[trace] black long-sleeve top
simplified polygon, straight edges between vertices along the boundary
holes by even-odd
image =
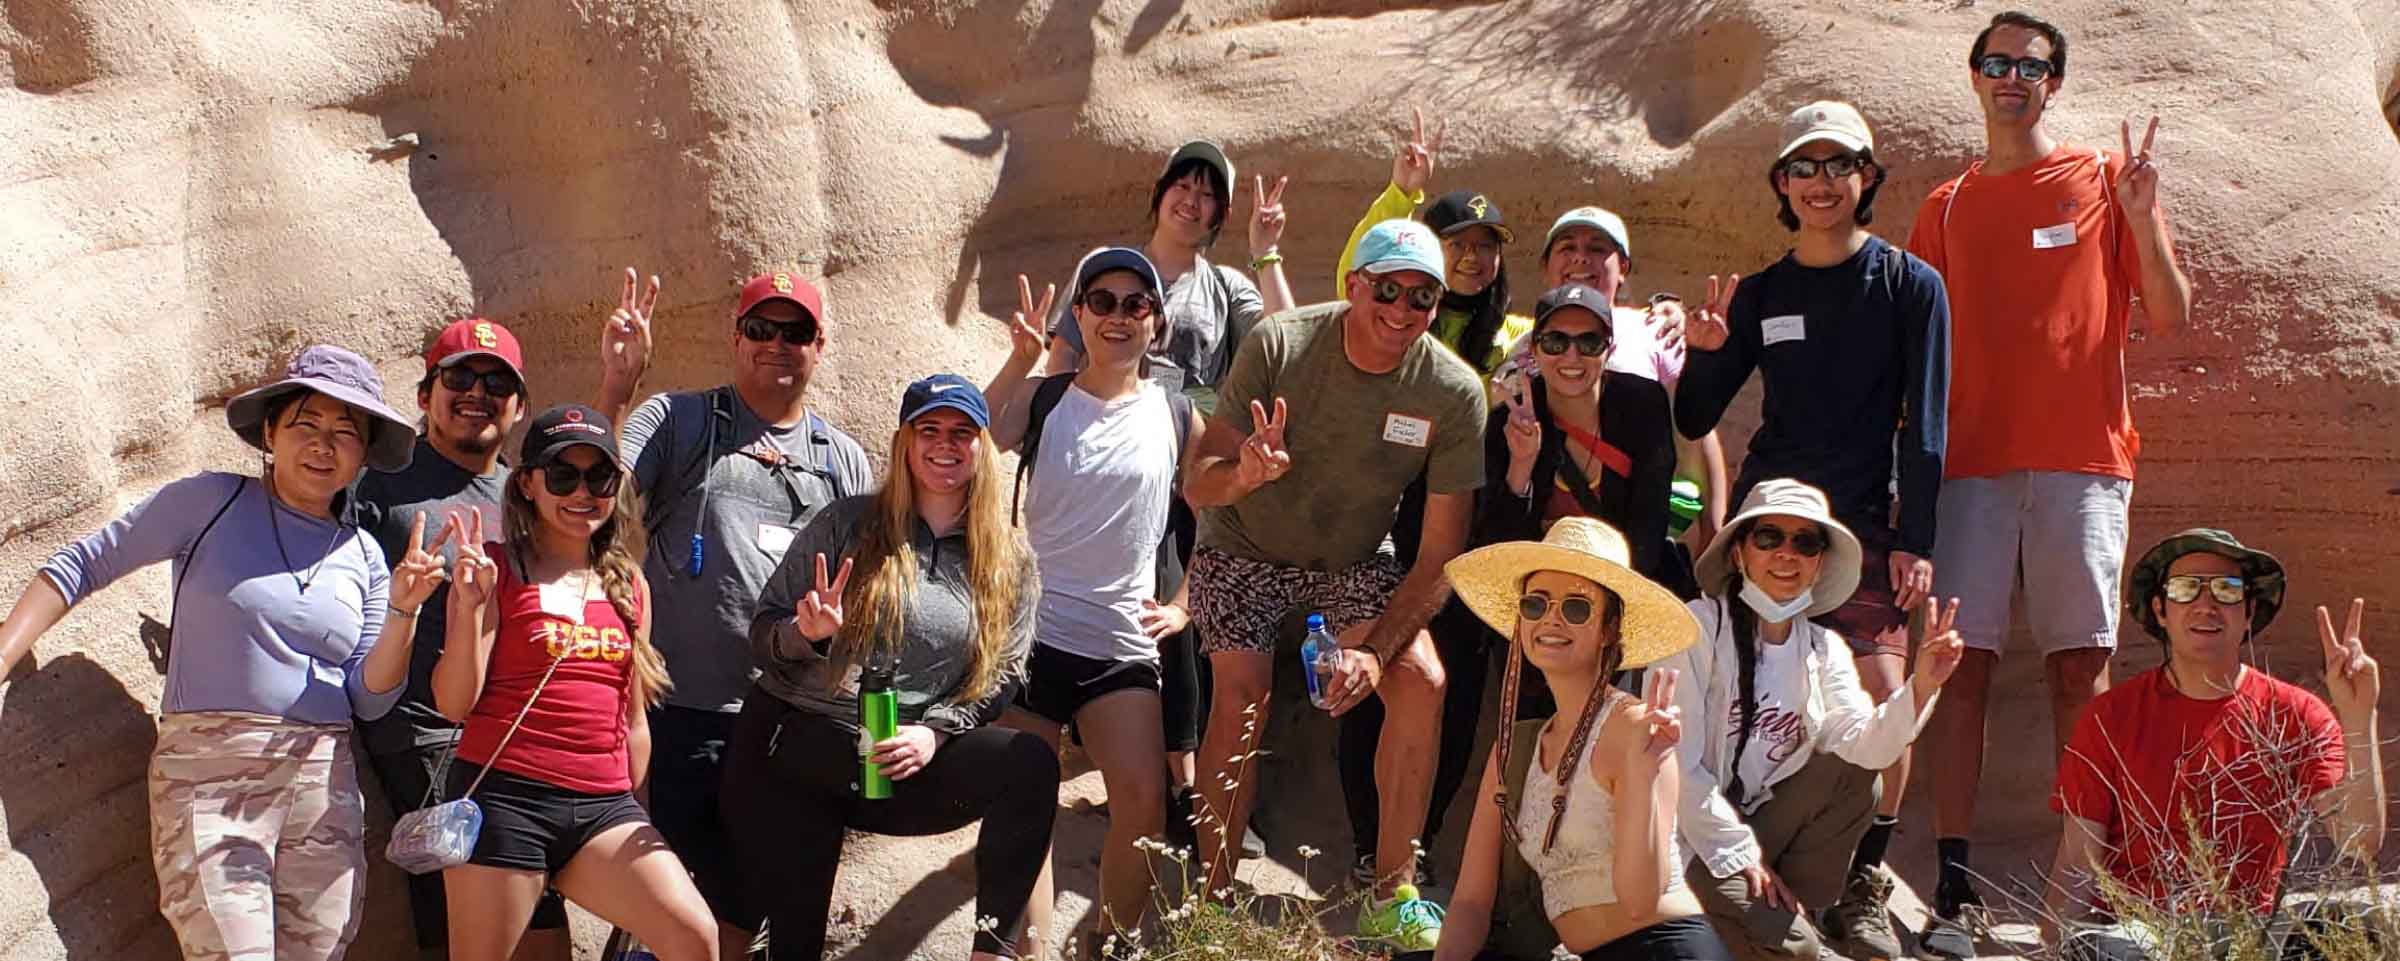
[[[1652,379],[1618,371],[1607,371],[1601,392],[1599,435],[1604,442],[1625,454],[1631,468],[1625,476],[1600,467],[1596,494],[1602,511],[1597,517],[1626,536],[1637,573],[1662,581],[1669,503],[1676,457],[1666,389]],[[1509,410],[1504,406],[1492,412],[1485,431],[1487,482],[1481,492],[1475,536],[1477,543],[1541,539],[1569,440],[1550,409],[1547,393],[1537,377],[1527,390],[1543,434],[1531,474],[1530,496],[1519,497],[1506,481],[1510,457],[1505,430]]]

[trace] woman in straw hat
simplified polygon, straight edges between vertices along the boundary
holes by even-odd
[[[1434,959],[1549,959],[1558,945],[1584,959],[1730,959],[1681,877],[1684,854],[1674,832],[1680,776],[1676,747],[1681,733],[1674,671],[1650,671],[1640,699],[1613,689],[1607,681],[1616,671],[1649,665],[1695,644],[1698,627],[1673,594],[1630,570],[1628,546],[1619,532],[1592,518],[1568,517],[1555,523],[1544,540],[1494,544],[1456,558],[1445,567],[1460,600],[1482,620],[1514,641],[1525,657],[1510,655],[1503,679],[1503,717],[1513,717],[1523,662],[1530,661],[1548,681],[1559,709],[1553,717],[1502,727],[1478,797],[1457,886]]]
[[[1861,579],[1861,542],[1832,515],[1823,491],[1792,479],[1772,479],[1755,486],[1694,565],[1705,594],[1690,605],[1704,640],[1660,664],[1687,677],[1676,702],[1695,735],[1683,751],[1682,837],[1696,854],[1689,881],[1721,934],[1767,957],[1817,959],[1820,943],[1809,910],[1826,908],[1845,892],[1858,844],[1875,810],[1879,772],[1908,748],[1964,650],[1953,625],[1957,600],[1934,612],[1910,681],[1879,706],[1865,693],[1844,640],[1810,618],[1843,606]]]
[[[316,961],[341,957],[355,934],[365,890],[364,809],[351,748],[352,718],[380,718],[400,696],[409,670],[414,615],[442,578],[438,559],[417,530],[406,555],[390,566],[374,538],[347,520],[347,491],[365,466],[392,472],[408,464],[415,441],[414,427],[384,403],[381,380],[367,360],[340,348],[315,345],[295,356],[282,379],[233,398],[225,408],[231,430],[266,455],[259,476],[205,471],[169,483],[110,524],[53,554],[0,627],[0,678],[73,605],[136,570],[164,560],[173,565],[171,639],[157,740],[148,773],[152,851],[162,911],[189,958],[262,957]]]

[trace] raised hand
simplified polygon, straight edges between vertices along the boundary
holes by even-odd
[[[1536,416],[1530,395],[1529,378],[1520,377],[1512,380],[1507,393],[1503,395],[1509,413],[1504,428],[1504,436],[1510,455],[1509,470],[1512,480],[1521,466],[1529,472],[1542,444],[1542,429]]]
[[[1961,601],[1957,598],[1950,598],[1945,606],[1938,597],[1927,597],[1924,602],[1929,621],[1924,639],[1917,648],[1915,673],[1912,682],[1920,706],[1949,679],[1962,659],[1965,648],[1961,636],[1956,629],[1956,617]]]
[[[2128,214],[2146,219],[2156,214],[2158,167],[2150,154],[2159,125],[2158,117],[2152,116],[2138,152],[2134,148],[2130,133],[2130,122],[2121,121],[2121,144],[2123,148],[2124,164],[2115,184],[2118,201]]]
[[[843,596],[847,581],[853,567],[851,558],[844,558],[836,575],[829,581],[827,577],[827,560],[822,552],[815,555],[815,585],[796,607],[793,622],[795,629],[803,638],[812,642],[821,642],[834,636],[844,624]]]
[[[1286,402],[1278,396],[1273,402],[1272,417],[1257,399],[1250,402],[1253,430],[1241,449],[1236,478],[1242,489],[1253,490],[1278,479],[1290,470],[1292,461],[1284,440],[1287,417]]]
[[[413,518],[405,552],[392,570],[388,591],[388,604],[396,611],[415,612],[439,586],[446,576],[439,553],[443,545],[460,532],[460,521],[457,513],[451,513],[431,544],[424,541],[426,515],[420,512]]]
[[[1446,128],[1446,117],[1430,139],[1426,137],[1421,108],[1412,107],[1413,127],[1396,152],[1390,182],[1411,195],[1420,194],[1427,189]]]
[[[1289,180],[1288,176],[1280,176],[1270,192],[1262,176],[1254,176],[1253,207],[1248,229],[1249,248],[1254,257],[1263,256],[1275,250],[1286,226],[1286,212],[1281,199]]]
[[[1160,604],[1156,600],[1144,598],[1141,602],[1141,609],[1138,615],[1139,628],[1151,639],[1159,640],[1179,632],[1189,623],[1190,615],[1183,606],[1175,604]]]
[[[1730,337],[1728,317],[1731,299],[1742,275],[1734,274],[1721,280],[1718,275],[1709,275],[1706,299],[1697,311],[1691,314],[1684,326],[1684,341],[1690,349],[1711,352],[1722,349]]]
[[[1662,300],[1652,304],[1645,315],[1648,327],[1660,349],[1676,354],[1682,353],[1686,345],[1687,312],[1681,300]]]
[[[2378,661],[2365,653],[2361,632],[2365,603],[2363,598],[2354,598],[2349,610],[2345,629],[2337,634],[2330,612],[2320,605],[2316,612],[2325,664],[2325,677],[2332,705],[2347,723],[2375,711],[2380,695],[2380,673]]]
[[[1641,749],[1642,755],[1661,766],[1671,762],[1682,735],[1679,709],[1674,701],[1679,678],[1677,669],[1651,669],[1645,672],[1642,702],[1637,710],[1636,719],[1644,732]]]
[[[453,604],[476,607],[489,601],[496,587],[497,565],[486,551],[482,515],[480,510],[466,512],[463,523],[458,512],[452,512],[447,526],[459,526],[463,535],[456,548],[450,579]]]
[[[1928,597],[1935,567],[1930,559],[1903,551],[1894,550],[1888,554],[1888,574],[1894,594],[1893,606],[1903,611],[1911,610]]]
[[[653,341],[651,321],[659,295],[660,282],[656,275],[649,276],[646,289],[637,295],[638,273],[629,266],[625,272],[619,305],[609,317],[601,339],[601,359],[603,379],[620,383],[635,383],[646,371]]]
[[[1010,326],[1011,352],[1010,363],[1022,365],[1029,368],[1039,360],[1045,350],[1047,339],[1045,328],[1055,306],[1056,284],[1046,284],[1041,297],[1038,301],[1033,297],[1028,278],[1020,273],[1017,278],[1020,295],[1020,308],[1013,313]]]

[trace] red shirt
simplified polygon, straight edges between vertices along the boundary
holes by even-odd
[[[2246,672],[2233,697],[2201,701],[2178,693],[2161,668],[2132,678],[2095,698],[2077,725],[2062,761],[2052,809],[2103,825],[2109,874],[2171,911],[2222,910],[2232,907],[2191,900],[2203,889],[2189,860],[2194,827],[2233,869],[2233,902],[2263,913],[2272,909],[2288,856],[2286,838],[2317,797],[2343,779],[2346,766],[2341,729],[2330,708],[2313,694],[2253,669]],[[2184,903],[2166,904],[2167,892],[2184,892]]]
[[[630,694],[632,633],[607,599],[587,601],[581,624],[542,611],[539,586],[520,582],[509,562],[502,560],[493,605],[499,626],[482,693],[469,714],[457,753],[463,759],[580,793],[605,794],[631,790],[625,700]],[[562,650],[566,654],[496,761],[492,751]],[[495,559],[507,557],[501,544],[487,545]]]

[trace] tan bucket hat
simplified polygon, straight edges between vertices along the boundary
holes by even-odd
[[[1704,593],[1714,597],[1722,592],[1733,569],[1729,555],[1738,532],[1750,521],[1766,515],[1787,515],[1814,522],[1825,529],[1831,540],[1812,591],[1813,604],[1802,614],[1811,618],[1838,609],[1855,591],[1861,579],[1862,547],[1855,534],[1833,517],[1825,494],[1819,489],[1798,480],[1781,478],[1763,481],[1751,489],[1735,516],[1727,520],[1694,565],[1696,577]]]

